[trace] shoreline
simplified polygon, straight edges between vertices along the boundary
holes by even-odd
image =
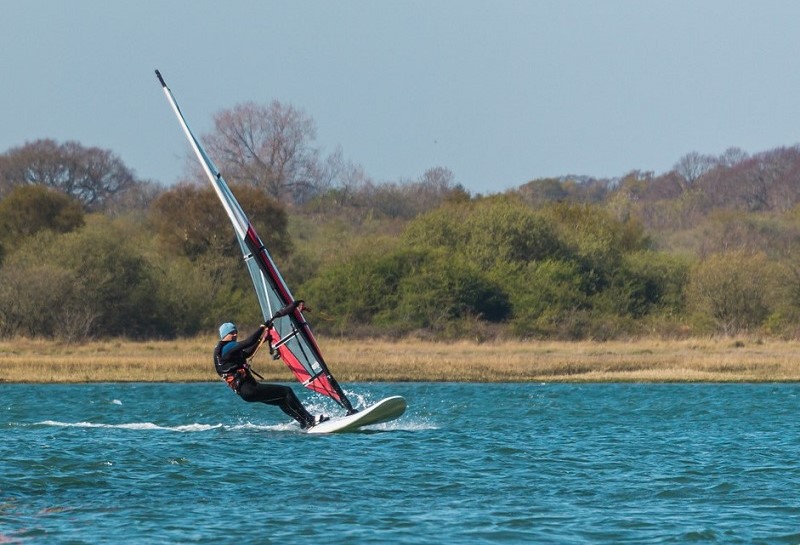
[[[436,342],[407,339],[401,341],[318,339],[329,367],[339,382],[561,382],[570,383],[607,382],[800,382],[800,341],[738,337],[734,338],[698,338],[675,340],[652,338],[600,342],[502,341],[479,343],[467,341]],[[0,383],[183,382],[207,382],[219,380],[213,369],[211,353],[217,338],[205,336],[167,341],[134,341],[114,339],[75,344],[65,344],[51,340],[14,339],[0,342]],[[254,369],[268,381],[289,382],[294,380],[284,365],[263,351],[252,362]]]

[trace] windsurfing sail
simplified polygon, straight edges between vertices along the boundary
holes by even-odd
[[[302,312],[304,308],[301,301],[295,300],[269,252],[258,235],[214,163],[191,131],[171,91],[167,86],[160,72],[156,70],[156,74],[166,96],[188,140],[232,223],[260,305],[265,322],[270,326],[267,330],[267,339],[272,349],[305,387],[333,399],[351,414],[356,411],[328,369],[312,331]]]

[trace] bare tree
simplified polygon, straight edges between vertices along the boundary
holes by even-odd
[[[744,151],[737,147],[730,147],[717,159],[718,165],[725,167],[730,168],[748,159],[748,154]]]
[[[16,186],[38,184],[55,188],[78,199],[89,209],[99,209],[113,196],[128,189],[136,183],[132,173],[119,158],[110,151],[94,147],[86,147],[73,140],[60,144],[50,139],[42,139],[11,149],[0,156],[0,196],[5,195]]]
[[[427,188],[432,191],[439,194],[451,191],[455,186],[455,177],[452,171],[446,167],[438,166],[427,169],[419,179],[420,186]]]
[[[786,148],[778,148],[734,161],[728,166],[721,164],[697,181],[696,186],[706,197],[711,208],[724,208],[754,212],[786,212],[800,202],[800,147],[794,146]]]
[[[215,132],[205,139],[210,153],[226,176],[233,181],[249,184],[264,190],[268,195],[285,202],[300,202],[316,191],[324,176],[319,161],[319,151],[311,145],[316,138],[316,127],[313,119],[292,106],[273,101],[267,106],[247,102],[217,113],[214,118]]]
[[[444,167],[434,167],[428,169],[415,181],[374,183],[368,180],[359,187],[354,199],[362,207],[378,213],[384,217],[410,219],[435,208],[445,201],[468,201],[471,197],[465,188],[460,184],[455,183],[453,172]]]
[[[696,152],[690,152],[682,157],[674,166],[674,170],[682,177],[684,182],[683,187],[684,191],[690,187],[702,176],[710,170],[716,165],[716,160],[712,157],[708,155],[703,155]]]
[[[338,206],[352,206],[357,204],[358,197],[365,187],[370,187],[374,185],[373,181],[359,164],[344,159],[341,148],[337,148],[334,152],[327,157],[322,165],[318,189],[321,195],[325,196],[325,201]]]

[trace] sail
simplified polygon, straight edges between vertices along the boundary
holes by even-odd
[[[332,398],[350,413],[354,412],[353,407],[328,369],[312,331],[303,314],[303,304],[295,300],[269,252],[258,235],[214,163],[191,131],[177,104],[175,98],[157,69],[156,74],[167,98],[191,146],[202,166],[232,223],[261,308],[264,321],[272,326],[268,331],[268,340],[272,351],[282,360],[305,387]]]

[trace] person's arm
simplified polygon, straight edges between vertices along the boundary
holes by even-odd
[[[239,343],[239,347],[247,358],[251,357],[253,353],[259,345],[259,342],[266,326],[262,324],[251,336],[244,340]]]

